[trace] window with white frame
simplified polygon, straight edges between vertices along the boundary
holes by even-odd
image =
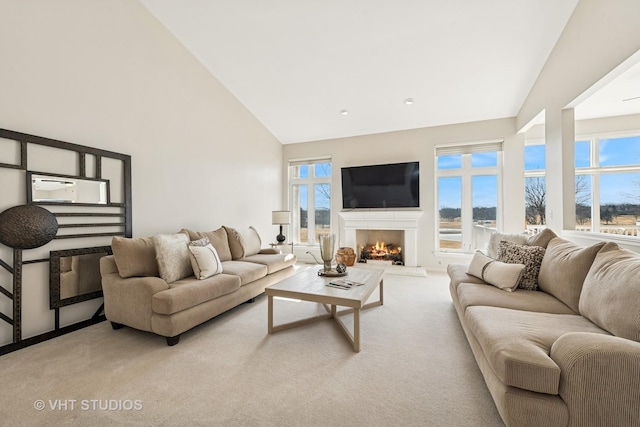
[[[546,216],[545,212],[546,208],[546,153],[544,140],[538,140],[534,141],[529,141],[525,144],[524,151],[525,203],[525,221],[528,229],[544,228],[546,221]]]
[[[331,227],[331,175],[332,171],[331,159],[320,159],[289,162],[289,188],[291,205],[292,237],[294,243],[313,244],[318,241],[319,234],[329,234]]]
[[[502,141],[436,147],[436,191],[438,227],[437,225],[438,237],[436,246],[439,251],[472,252],[485,246],[486,237],[500,227],[501,220],[502,192],[501,170],[502,162]]]
[[[640,224],[640,133],[630,135],[603,135],[591,137],[579,138],[575,143],[576,205],[576,230],[638,236]]]

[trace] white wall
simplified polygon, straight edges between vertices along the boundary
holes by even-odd
[[[2,0],[0,10],[0,127],[132,155],[133,205],[133,232],[136,237],[177,231],[184,227],[210,231],[222,225],[256,226],[267,242],[277,231],[271,224],[270,211],[282,208],[282,146],[141,4],[128,0],[31,0],[27,2]],[[53,329],[53,312],[48,310],[48,263],[31,264],[25,274],[23,309],[23,338]],[[0,211],[26,202],[23,171],[0,168],[3,190],[0,194]],[[74,310],[79,318],[96,310],[95,302],[62,309],[63,324],[75,321],[67,313]],[[66,248],[93,246],[104,242],[69,239],[57,244]],[[64,169],[55,158],[49,158],[37,166],[42,171]],[[38,250],[25,251],[25,259],[48,255],[48,250],[59,249],[50,244]],[[11,341],[11,329],[0,320],[0,345]],[[1,285],[11,290],[10,276],[0,273]],[[2,248],[0,257],[11,264],[11,251]],[[5,314],[10,304],[0,294],[0,308]]]
[[[420,208],[424,213],[419,221],[418,240],[418,265],[428,268],[443,268],[450,261],[459,261],[461,257],[451,256],[435,256],[436,231],[437,227],[436,206],[434,198],[435,184],[434,161],[435,146],[440,144],[500,139],[505,138],[505,148],[511,162],[508,170],[523,171],[523,162],[516,164],[515,159],[519,159],[524,139],[515,134],[515,119],[494,120],[435,127],[354,137],[287,145],[284,146],[284,162],[291,160],[332,156],[332,229],[340,237],[344,236],[344,230],[338,214],[342,208],[342,200],[340,171],[341,167],[386,163],[413,161],[420,161]],[[522,204],[519,197],[505,199],[505,212],[509,215],[521,215],[521,221],[506,220],[506,229],[519,231],[523,229],[524,207],[524,199],[522,195]]]

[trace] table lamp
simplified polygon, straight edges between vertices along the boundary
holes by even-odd
[[[283,234],[283,228],[282,226],[286,224],[290,224],[290,211],[272,211],[272,225],[280,225],[279,233],[276,238],[278,243],[282,243],[287,239]]]

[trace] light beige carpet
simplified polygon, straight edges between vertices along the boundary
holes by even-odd
[[[426,279],[387,275],[385,279],[385,305],[364,311],[361,316],[362,351],[355,354],[336,324],[328,320],[271,335],[267,335],[267,300],[263,295],[252,304],[245,304],[184,334],[177,346],[168,347],[162,337],[126,328],[116,331],[106,322],[0,357],[0,387],[1,426],[43,425],[245,426],[503,426],[458,322],[448,291],[446,274],[430,272]],[[311,303],[275,300],[276,324],[324,311]]]

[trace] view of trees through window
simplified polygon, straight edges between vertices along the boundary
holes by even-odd
[[[575,142],[575,207],[576,229],[580,231],[588,231],[638,236],[640,227],[640,135],[612,138],[592,138]],[[525,146],[525,197],[527,226],[533,228],[546,225],[546,192],[544,144]]]
[[[330,234],[331,204],[331,164],[328,160],[319,162],[297,163],[290,165],[290,184],[293,240],[297,243],[307,243],[312,244],[316,242],[320,234]]]

